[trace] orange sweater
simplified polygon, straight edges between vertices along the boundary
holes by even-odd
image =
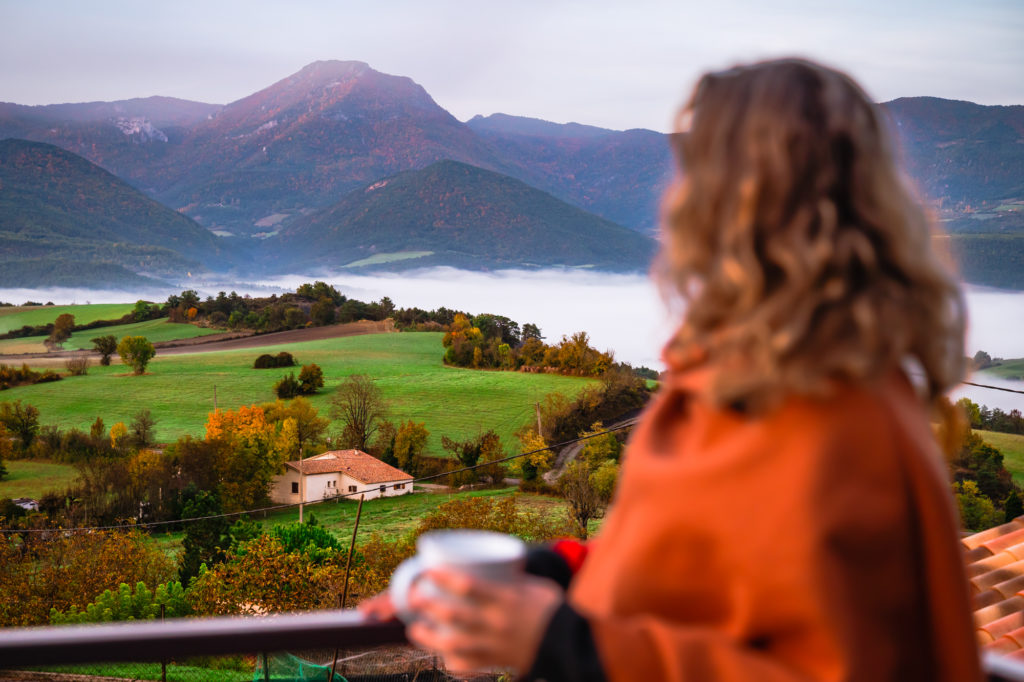
[[[842,388],[830,400],[790,399],[769,414],[755,418],[713,408],[702,396],[711,372],[700,369],[671,376],[646,413],[627,450],[615,503],[570,589],[569,603],[588,620],[608,680],[751,681],[839,680],[872,682],[914,680],[969,682],[982,679],[948,480],[923,407],[901,374],[872,388]]]

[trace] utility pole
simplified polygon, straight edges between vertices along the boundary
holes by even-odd
[[[215,383],[213,386],[213,394],[214,412],[217,412],[218,407],[217,402],[217,391]]]

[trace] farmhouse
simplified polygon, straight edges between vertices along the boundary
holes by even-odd
[[[286,462],[286,473],[274,478],[271,490],[271,500],[276,503],[297,503],[301,501],[310,502],[346,495],[351,499],[357,499],[362,493],[367,500],[379,497],[402,495],[412,491],[412,476],[364,452],[357,450],[342,450],[326,452],[300,461]]]

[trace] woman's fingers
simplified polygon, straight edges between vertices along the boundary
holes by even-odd
[[[377,620],[391,620],[397,617],[396,609],[386,591],[360,603],[357,607],[360,612],[366,617]]]

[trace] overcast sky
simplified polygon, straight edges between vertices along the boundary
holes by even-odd
[[[880,102],[902,96],[928,95],[993,104],[1024,104],[1024,1],[1020,0],[781,0],[658,1],[459,0],[359,1],[157,0],[153,2],[93,0],[0,0],[0,101],[29,104],[124,99],[158,94],[215,103],[228,103],[263,88],[318,59],[364,60],[377,70],[413,78],[458,119],[499,112],[612,127],[668,129],[674,111],[700,72],[763,57],[796,55],[814,58],[847,70]]]

